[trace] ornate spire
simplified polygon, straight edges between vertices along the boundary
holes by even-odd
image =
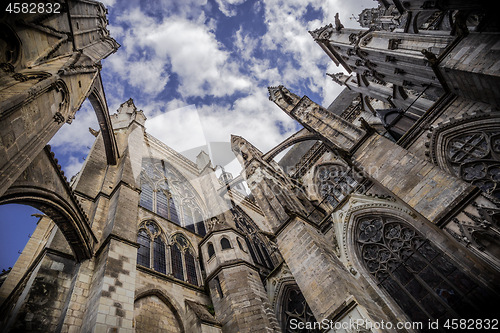
[[[326,75],[330,76],[334,82],[335,82],[341,86],[345,85],[345,82],[343,81],[342,80],[344,76],[344,73],[340,72],[335,74],[326,73]]]
[[[277,87],[268,87],[269,95],[269,100],[274,102],[276,104],[282,109],[286,112],[290,112],[300,100],[300,97],[292,93],[286,88],[282,84]]]
[[[242,166],[243,166],[256,157],[258,158],[262,158],[263,153],[245,139],[239,136],[231,135],[231,148],[233,152],[236,156]]]

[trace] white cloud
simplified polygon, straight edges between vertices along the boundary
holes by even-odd
[[[241,4],[245,2],[247,0],[216,0],[216,1],[219,6],[219,10],[225,15],[229,17],[235,16],[237,12],[237,10],[236,6]]]
[[[88,100],[83,103],[81,109],[76,114],[72,124],[64,124],[60,130],[56,134],[49,143],[52,147],[57,147],[60,152],[68,153],[72,152],[77,153],[88,153],[87,147],[92,147],[95,138],[89,131],[89,127],[98,130],[100,129],[94,109]]]
[[[110,7],[114,5],[116,1],[117,0],[100,0],[100,2],[104,4],[106,7]]]
[[[145,125],[148,133],[149,133],[175,150],[180,152],[205,145],[207,143],[197,111],[194,105],[189,105],[189,106],[163,113],[153,118],[148,119]]]
[[[63,167],[66,177],[67,175],[68,181],[73,176],[77,174],[81,169],[83,165],[84,161],[74,156],[70,156],[69,159],[68,164],[64,166]]]
[[[49,142],[55,152],[58,159],[68,179],[79,171],[84,163],[82,157],[88,156],[89,148],[93,145],[95,138],[89,131],[89,127],[98,130],[100,129],[95,112],[88,100],[83,103],[81,108],[76,114],[72,124],[64,124],[60,130],[56,134]]]
[[[207,26],[198,22],[175,16],[167,18],[159,23],[144,14],[138,8],[120,17],[118,21],[127,23],[135,28],[124,31],[122,48],[109,60],[115,72],[132,85],[151,95],[156,95],[164,89],[169,79],[169,73],[176,74],[179,81],[178,91],[184,98],[193,96],[202,97],[209,95],[219,97],[230,95],[237,91],[245,90],[251,85],[250,81],[239,73],[238,65],[230,57],[230,53],[217,41],[213,32],[214,25],[212,20]]]

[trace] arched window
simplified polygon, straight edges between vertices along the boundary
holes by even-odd
[[[150,266],[150,247],[151,239],[148,233],[143,229],[141,229],[138,233],[137,243],[140,245],[138,250],[137,263],[139,265],[149,268]]]
[[[180,280],[184,280],[183,266],[182,263],[182,255],[180,250],[177,244],[173,244],[171,248],[172,265],[172,269],[174,277]]]
[[[196,198],[195,191],[186,179],[179,174],[174,168],[168,167],[168,163],[164,161],[146,158],[143,161],[141,176],[141,189],[140,206],[160,215],[170,221],[202,236],[206,235],[206,230],[200,207]]]
[[[196,271],[195,259],[193,255],[191,254],[189,250],[185,252],[185,259],[187,278],[187,282],[192,283],[190,284],[198,285],[198,283]]]
[[[198,285],[197,270],[196,259],[194,254],[195,252],[190,243],[182,234],[176,234],[172,236],[171,257],[172,255],[172,272],[174,277],[180,280],[186,281],[191,284]]]
[[[140,224],[138,234],[137,241],[140,246],[137,253],[137,264],[149,268],[153,267],[154,270],[164,274],[166,273],[165,243],[162,239],[161,230],[154,221],[145,221]],[[153,253],[151,253],[151,248],[153,248]]]
[[[400,307],[412,320],[421,322],[447,318],[471,318],[478,317],[486,304],[493,304],[491,296],[472,279],[461,271],[450,259],[447,255],[438,249],[410,225],[397,218],[382,216],[371,216],[360,219],[357,225],[355,237],[358,254],[367,271],[373,276],[378,285],[388,293]]]
[[[318,333],[321,331],[314,329],[297,329],[295,325],[290,321],[294,318],[296,322],[308,323],[315,324],[316,320],[313,314],[300,290],[297,286],[287,288],[284,292],[282,300],[282,312],[281,316],[282,320],[282,328],[283,332],[298,333]]]
[[[358,182],[354,177],[350,169],[339,164],[326,164],[318,166],[316,173],[316,184],[320,197],[327,201],[334,209],[339,203],[339,202],[352,192],[358,184]]]
[[[208,246],[208,252],[209,258],[213,258],[211,257],[215,256],[215,252],[214,247],[212,243],[209,243]]]
[[[492,131],[478,131],[457,135],[449,140],[446,149],[446,155],[447,161],[457,176],[470,183],[478,187],[485,192],[500,199],[500,133]]]
[[[232,248],[230,242],[227,238],[223,237],[221,240],[221,247],[224,251],[224,249],[228,249]]]
[[[157,181],[148,177],[148,173],[144,172],[141,178],[141,191],[140,204],[142,207],[154,212],[163,217],[170,220],[176,224],[180,224],[174,199],[169,187],[167,179],[161,179]]]
[[[199,209],[195,203],[191,200],[186,200],[183,204],[183,208],[184,220],[185,228],[189,230],[202,236],[206,235],[206,231],[203,219]]]

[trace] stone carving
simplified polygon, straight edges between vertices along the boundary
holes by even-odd
[[[345,82],[341,80],[344,76],[345,75],[341,72],[334,74],[326,73],[326,75],[330,76],[334,82],[335,82],[341,86],[345,85]]]
[[[334,31],[332,24],[330,24],[323,27],[317,29],[313,31],[309,31],[309,32],[314,39],[317,40],[328,40],[333,33]]]
[[[426,153],[434,164],[438,165],[449,172],[478,187],[494,201],[500,201],[500,131],[496,130],[500,122],[500,113],[495,113],[479,112],[468,114],[458,118],[452,118],[434,128],[428,136],[431,140],[425,144],[429,149]]]

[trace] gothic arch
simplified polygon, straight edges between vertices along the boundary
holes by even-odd
[[[91,229],[86,215],[68,183],[56,160],[47,145],[39,155],[38,154],[30,165],[26,168],[18,179],[7,190],[0,198],[0,204],[17,203],[31,206],[40,210],[53,220],[63,234],[74,254],[77,261],[81,261],[92,257],[94,245],[98,242]]]
[[[159,298],[173,313],[179,325],[179,330],[180,328],[181,333],[185,332],[181,316],[181,310],[180,312],[181,307],[165,293],[159,289],[150,289],[136,292],[136,297],[135,295],[134,303],[144,298],[155,296]]]
[[[453,118],[432,129],[431,140],[427,145],[430,150],[426,153],[434,164],[465,181],[477,186],[490,197],[499,202],[500,200],[500,113],[480,111],[457,118]]]
[[[430,227],[401,211],[397,211],[386,207],[367,209],[368,204],[350,213],[346,221],[349,225],[347,227],[347,249],[356,268],[374,289],[386,299],[390,300],[388,304],[396,314],[407,316],[410,320],[421,322],[440,318],[481,317],[488,312],[484,304],[489,304],[499,297],[484,288],[483,284],[476,277],[472,277],[457,259],[448,255],[454,251],[444,249],[439,239],[444,237]],[[432,233],[432,237],[427,236]]]
[[[276,290],[275,307],[274,307],[276,316],[279,324],[283,332],[290,332],[287,328],[287,323],[290,318],[296,318],[300,321],[311,322],[313,323],[317,321],[315,317],[300,290],[293,277],[286,277],[280,281]],[[311,333],[320,331],[314,330],[307,330]]]
[[[270,161],[277,155],[289,147],[295,144],[303,141],[314,140],[318,140],[321,138],[316,134],[311,132],[305,128],[304,128],[299,131],[288,138],[282,142],[261,157],[266,161]]]
[[[100,129],[102,135],[106,153],[107,163],[110,165],[116,165],[119,156],[118,149],[110,117],[107,103],[104,94],[104,90],[102,84],[101,74],[99,73],[98,77],[94,80],[88,98],[94,110],[99,123]]]
[[[206,232],[206,227],[204,223],[207,215],[205,205],[197,191],[183,175],[171,164],[164,160],[154,158],[144,157],[142,161],[142,170],[140,174],[141,191],[141,206],[152,211],[189,230],[204,236]],[[163,193],[162,201],[167,207],[164,214],[158,213],[158,205],[159,201],[158,196]],[[175,211],[175,220],[172,216],[173,211]]]

